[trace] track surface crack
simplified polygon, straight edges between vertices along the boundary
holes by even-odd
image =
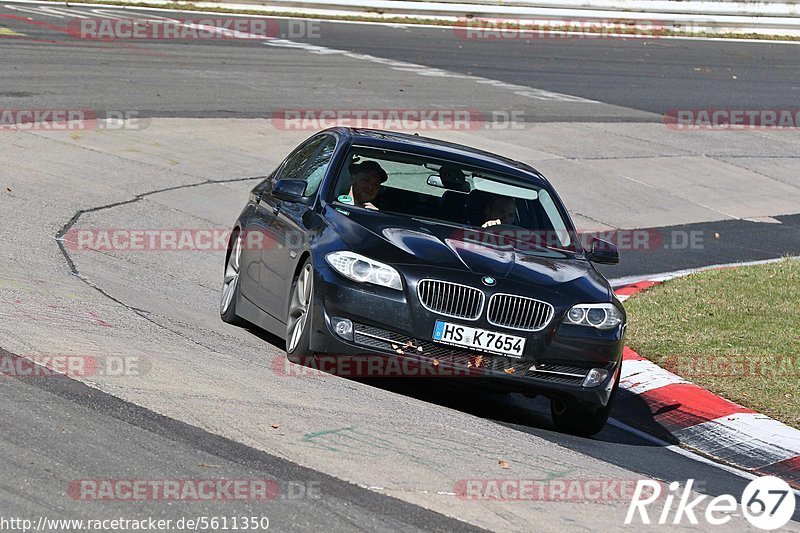
[[[112,295],[89,279],[80,272],[64,244],[64,237],[69,231],[80,219],[82,215],[113,208],[138,202],[152,195],[181,189],[192,188],[207,185],[222,184],[255,180],[263,180],[265,176],[221,179],[208,179],[198,182],[157,189],[138,194],[130,199],[106,204],[90,208],[78,210],[61,228],[55,235],[55,239],[71,273],[90,287],[98,292],[106,298],[127,309],[159,328],[178,336],[214,353],[220,353],[219,351],[192,338],[182,332],[169,327],[152,318],[150,311],[131,306]]]

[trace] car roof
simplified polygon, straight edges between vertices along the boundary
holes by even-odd
[[[549,182],[534,168],[524,163],[489,152],[454,143],[413,134],[407,134],[398,132],[372,129],[361,129],[342,127],[335,127],[327,131],[335,131],[351,140],[352,144],[375,148],[380,148],[416,154],[433,158],[446,160],[513,176],[543,186]]]

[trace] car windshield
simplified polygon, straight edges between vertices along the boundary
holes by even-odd
[[[512,247],[518,250],[536,253],[546,249],[576,252],[576,240],[554,198],[547,189],[487,170],[414,154],[360,147],[353,147],[337,179],[334,198],[337,203],[438,223],[442,223],[472,229],[464,234],[498,247]]]

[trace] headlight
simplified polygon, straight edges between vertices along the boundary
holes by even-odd
[[[577,325],[594,327],[603,330],[609,330],[618,326],[623,321],[623,314],[617,307],[610,303],[603,303],[599,304],[580,304],[573,306],[565,316],[564,323]]]
[[[329,265],[342,275],[354,281],[361,283],[370,283],[402,291],[402,284],[399,273],[393,268],[387,265],[349,251],[338,251],[327,254],[325,258]]]

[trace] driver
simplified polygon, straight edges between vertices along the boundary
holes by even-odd
[[[366,161],[361,163],[353,163],[349,168],[351,176],[351,188],[349,194],[353,199],[356,206],[374,210],[379,209],[372,202],[376,197],[379,191],[379,186],[388,179],[387,173],[383,169],[376,161]]]
[[[484,213],[486,221],[482,224],[481,228],[486,228],[497,225],[504,224],[513,224],[516,217],[516,204],[514,198],[506,196],[493,195],[484,208]]]

